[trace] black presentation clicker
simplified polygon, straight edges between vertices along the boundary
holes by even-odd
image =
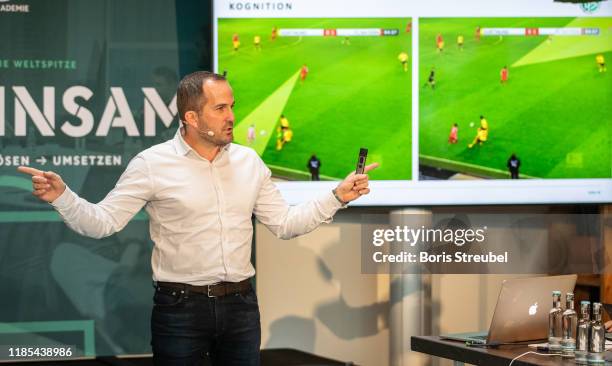
[[[368,149],[366,148],[360,148],[360,149],[356,170],[356,174],[363,174],[367,157]]]

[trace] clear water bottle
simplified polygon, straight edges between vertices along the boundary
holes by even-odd
[[[561,353],[562,326],[562,315],[563,311],[561,307],[561,291],[552,291],[553,302],[553,306],[549,313],[549,336],[548,334],[549,352],[552,353]]]
[[[577,313],[574,309],[574,293],[566,293],[566,309],[562,315],[562,334],[563,334],[561,342],[562,350],[563,355],[567,357],[573,357],[576,346],[577,317]]]
[[[591,329],[589,343],[588,365],[604,365],[605,331],[602,321],[602,304],[595,302],[593,305],[593,319],[591,323]]]
[[[580,318],[578,322],[577,328],[576,339],[575,360],[576,364],[580,364],[583,365],[587,364],[587,359],[589,343],[589,333],[591,325],[590,318],[590,301],[582,301],[580,305]]]

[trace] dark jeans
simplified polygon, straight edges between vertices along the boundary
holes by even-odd
[[[258,366],[261,336],[259,308],[255,292],[251,289],[246,292],[219,297],[210,298],[204,294],[183,292],[172,289],[157,287],[154,297],[154,305],[151,318],[152,345],[154,365],[173,366],[184,365],[221,366]]]

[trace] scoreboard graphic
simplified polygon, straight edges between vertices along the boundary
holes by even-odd
[[[482,36],[557,36],[597,36],[601,33],[600,28],[565,27],[559,28],[543,27],[539,28],[484,28],[480,31]]]
[[[340,28],[336,29],[332,28],[331,29],[309,28],[286,28],[279,30],[279,36],[284,37],[334,37],[338,36],[349,37],[365,37],[388,36],[399,36],[399,29],[370,28]]]

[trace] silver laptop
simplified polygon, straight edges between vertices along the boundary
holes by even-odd
[[[546,339],[548,335],[548,315],[552,305],[552,291],[559,290],[562,294],[562,307],[565,303],[565,293],[574,291],[577,275],[563,275],[561,276],[535,277],[514,279],[503,281],[496,305],[493,317],[488,332],[478,332],[441,335],[442,339],[458,340],[473,344],[485,344],[492,345],[506,343]]]

